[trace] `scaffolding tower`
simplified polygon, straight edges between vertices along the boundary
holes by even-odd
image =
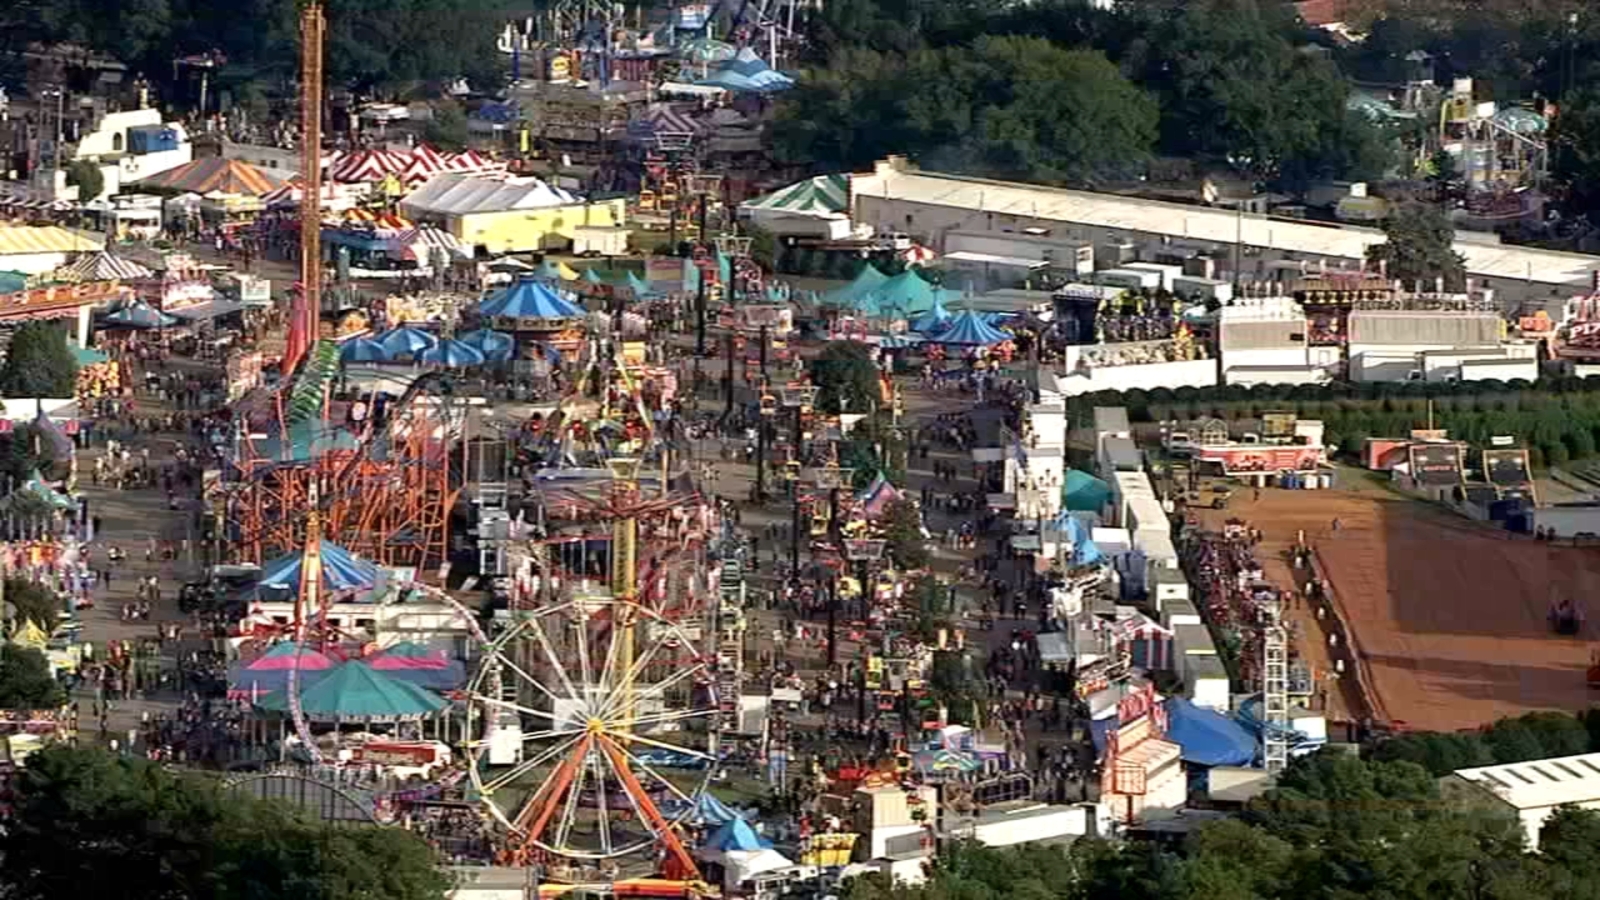
[[[740,679],[743,668],[745,617],[744,613],[745,597],[744,566],[735,541],[725,537],[722,543],[721,568],[714,622],[716,634],[716,670],[719,710],[723,731],[735,734],[739,729],[740,693]]]
[[[1264,724],[1262,735],[1264,768],[1272,775],[1281,772],[1287,765],[1290,730],[1288,698],[1288,635],[1281,618],[1280,602],[1276,600],[1262,605],[1263,627],[1262,653],[1263,657],[1262,673]]]

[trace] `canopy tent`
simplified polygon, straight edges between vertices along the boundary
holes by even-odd
[[[918,751],[912,755],[912,766],[924,774],[946,772],[961,773],[972,772],[981,768],[981,762],[968,753],[942,748]]]
[[[908,269],[888,279],[871,292],[869,296],[881,311],[897,317],[907,317],[930,311],[936,306],[934,288],[913,269]]]
[[[1011,339],[1010,335],[988,323],[982,316],[970,310],[965,310],[955,316],[947,323],[946,327],[930,337],[931,341],[942,344],[986,346],[1003,342]]]
[[[512,256],[504,256],[489,262],[486,267],[490,272],[516,275],[533,272],[535,267]],[[537,277],[546,277],[542,266]],[[553,271],[550,277],[554,277]]]
[[[336,166],[332,168],[331,177],[333,181],[348,183],[369,183],[381,181],[389,174],[397,174],[404,170],[408,161],[404,155],[380,150],[365,150],[342,157]]]
[[[48,505],[52,509],[59,511],[78,509],[78,502],[71,497],[57,491],[47,483],[36,469],[28,478],[15,488],[13,492],[5,498],[5,505],[9,507],[12,502],[25,498]]]
[[[433,346],[439,342],[438,337],[430,332],[410,326],[401,326],[382,333],[375,339],[381,346],[390,358],[409,354],[414,355]]]
[[[417,360],[423,364],[440,366],[450,368],[462,368],[485,364],[487,355],[476,347],[458,340],[447,339],[441,341],[417,354]]]
[[[724,853],[722,861],[725,867],[724,886],[734,886],[764,873],[788,868],[794,865],[793,861],[773,849],[766,848],[753,851],[731,851]]]
[[[1077,566],[1087,566],[1096,564],[1104,560],[1104,554],[1092,540],[1090,529],[1080,520],[1069,511],[1065,510],[1058,514],[1053,523],[1057,530],[1063,533],[1073,548],[1073,563]]]
[[[515,352],[515,339],[509,334],[488,329],[478,329],[457,334],[456,340],[481,352],[487,360],[502,361],[511,359]]]
[[[654,295],[655,291],[648,283],[630,270],[625,275],[622,286],[632,293],[635,299],[645,299]]]
[[[736,817],[720,826],[708,836],[703,849],[712,853],[745,852],[757,851],[772,848],[772,843],[758,835],[750,824],[740,817]]]
[[[300,691],[299,705],[306,719],[325,722],[336,721],[389,722],[420,719],[444,709],[448,704],[440,697],[422,688],[378,671],[359,661],[351,661],[343,664]],[[267,696],[256,704],[261,709],[278,712],[288,712],[290,698],[285,689]]]
[[[935,295],[932,307],[913,319],[908,325],[911,330],[920,334],[932,334],[944,329],[948,324],[952,317],[945,305],[941,295],[946,292],[941,289]]]
[[[381,572],[377,565],[355,556],[347,550],[324,539],[320,544],[320,558],[323,589],[333,592],[342,592],[373,586],[377,581]],[[298,594],[304,560],[304,552],[295,552],[270,561],[264,566],[256,588],[258,595],[262,587],[286,589],[291,597]]]
[[[48,644],[49,638],[48,634],[31,619],[24,619],[20,625],[14,630],[9,640],[14,645],[44,651]]]
[[[901,498],[901,494],[880,472],[868,486],[857,494],[857,499],[862,505],[862,511],[869,519],[879,517],[890,504]]]
[[[1223,714],[1196,706],[1184,697],[1170,697],[1165,700],[1167,719],[1167,739],[1181,747],[1183,762],[1204,766],[1239,766],[1251,764],[1257,756],[1258,746],[1257,740],[1246,728]]]
[[[587,285],[594,286],[603,286],[607,284],[603,276],[593,267],[584,269],[581,275],[581,281]]]
[[[61,425],[41,408],[36,413],[32,422],[34,430],[48,444],[56,460],[65,460],[72,456],[74,449],[74,444]],[[36,471],[33,476],[38,477]]]
[[[467,675],[465,665],[458,660],[451,659],[442,652],[415,642],[405,641],[386,648],[366,661],[370,667],[391,677],[432,690],[452,690],[460,688],[465,682]]]
[[[139,329],[156,329],[170,327],[179,323],[179,319],[161,311],[140,300],[131,300],[101,318],[102,324],[117,327]]]
[[[494,293],[480,304],[479,311],[481,315],[493,317],[560,319],[580,318],[585,314],[583,309],[563,298],[547,285],[533,278],[523,278],[511,285]]]
[[[1111,488],[1106,482],[1084,471],[1073,469],[1067,472],[1063,480],[1062,491],[1063,506],[1066,510],[1099,513],[1104,510],[1111,497]]]
[[[539,266],[534,271],[534,277],[549,281],[557,281],[562,280],[561,268],[553,261],[547,258],[541,262]]]
[[[240,662],[230,666],[228,674],[228,698],[257,700],[275,691],[286,690],[290,673],[298,667],[301,684],[307,686],[314,683],[335,667],[336,663],[323,653],[294,641],[284,641],[274,645],[265,653],[249,663]]]
[[[749,47],[744,47],[731,59],[724,62],[708,77],[699,81],[698,85],[741,93],[771,93],[786,90],[793,87],[795,83],[793,79],[774,70]]]
[[[60,281],[79,282],[121,280],[125,281],[138,280],[152,277],[152,270],[136,262],[117,256],[105,251],[101,251],[85,255],[56,271],[55,276]]]
[[[751,199],[740,204],[741,211],[757,212],[808,217],[835,218],[847,215],[849,203],[849,175],[835,174],[814,177],[788,186],[772,193]]]
[[[0,294],[13,293],[26,289],[29,276],[23,273],[9,270],[0,272]]]
[[[868,262],[848,285],[828,292],[823,297],[823,301],[829,305],[853,308],[885,282],[890,279]]]
[[[361,363],[382,362],[389,359],[389,355],[383,344],[376,340],[368,338],[355,338],[341,344],[339,354],[340,361],[344,363]]]
[[[204,196],[215,194],[256,197],[262,197],[274,191],[286,178],[240,160],[206,157],[156,174],[134,182],[142,189],[198,194]]]

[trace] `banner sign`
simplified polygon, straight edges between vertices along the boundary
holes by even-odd
[[[1412,477],[1420,484],[1436,486],[1447,486],[1460,484],[1463,479],[1462,451],[1458,444],[1413,444],[1409,449]]]
[[[1220,464],[1226,474],[1241,473],[1263,473],[1283,471],[1304,471],[1315,470],[1322,461],[1322,448],[1303,446],[1236,446],[1232,447],[1200,447],[1198,460]]]

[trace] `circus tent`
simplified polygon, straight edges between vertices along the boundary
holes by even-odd
[[[1011,339],[1011,335],[991,325],[980,315],[970,310],[965,310],[950,320],[946,327],[930,338],[934,342],[942,344],[984,346],[1001,343]]]
[[[335,181],[349,183],[364,183],[382,181],[388,174],[398,174],[404,170],[408,161],[404,155],[380,150],[362,150],[343,157],[331,171],[331,178]]]
[[[212,157],[199,159],[134,182],[140,189],[199,194],[203,196],[215,194],[260,197],[270,193],[280,185],[284,178],[276,173],[236,160]]]
[[[422,719],[445,708],[446,701],[422,688],[374,669],[358,660],[343,664],[300,691],[299,706],[306,718],[320,722],[341,721],[389,722]],[[271,711],[287,712],[291,704],[286,688],[259,701],[256,706]]]

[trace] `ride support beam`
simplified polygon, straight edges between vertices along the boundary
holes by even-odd
[[[649,820],[649,824],[659,836],[671,856],[682,869],[676,875],[683,880],[699,880],[700,873],[693,859],[669,822],[661,813],[630,768],[627,755],[615,740],[602,733],[598,738],[600,749],[609,759],[625,790]]]

